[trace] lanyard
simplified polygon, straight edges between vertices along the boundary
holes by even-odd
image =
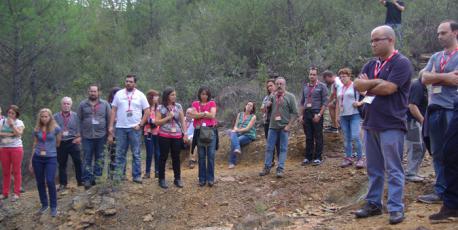
[[[126,90],[126,95],[128,102],[128,111],[127,109],[128,113],[130,111],[132,111],[131,108],[131,102],[134,95],[136,89],[134,88],[130,97],[129,97],[127,89]]]
[[[66,115],[62,112],[61,114],[63,118],[64,128],[64,130],[68,130],[68,125],[70,121],[71,114],[69,111],[68,115]]]
[[[41,151],[45,150],[47,136],[47,132],[46,131],[42,131],[41,134],[43,142],[43,146],[41,150]]]
[[[100,102],[96,102],[98,103],[94,105],[91,104],[91,108],[93,116],[94,118],[96,114],[96,112],[97,112],[100,105]]]
[[[379,74],[385,65],[397,54],[398,54],[398,50],[395,50],[392,55],[391,55],[382,63],[379,62],[381,61],[377,61],[376,65],[374,69],[374,79],[377,79]]]
[[[279,111],[279,109],[282,105],[283,106],[284,101],[284,97],[283,94],[278,94],[277,92],[276,101],[276,110],[275,114],[276,116],[280,116],[281,115]]]
[[[350,80],[348,84],[343,86],[341,100],[341,107],[343,107],[343,103],[345,95],[346,90],[348,90],[352,84],[352,80],[351,82]]]
[[[444,73],[445,67],[450,60],[458,50],[458,48],[457,48],[452,52],[451,52],[449,56],[448,56],[446,60],[445,59],[445,51],[442,52],[442,55],[440,61],[440,72],[443,73]]]
[[[318,79],[315,84],[314,84],[312,88],[311,84],[308,84],[309,91],[307,95],[307,103],[311,103],[311,96],[316,88],[319,82]]]

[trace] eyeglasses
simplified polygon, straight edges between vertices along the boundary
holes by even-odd
[[[384,38],[379,38],[371,39],[370,41],[371,45],[373,43],[377,43],[384,40],[390,40],[390,38],[386,37]]]

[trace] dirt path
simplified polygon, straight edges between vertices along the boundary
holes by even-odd
[[[415,202],[415,197],[431,189],[433,177],[429,156],[426,158],[421,170],[424,175],[428,175],[428,182],[415,184],[408,183],[405,190],[406,220],[401,224],[394,226],[388,225],[388,215],[359,220],[354,220],[352,211],[359,207],[366,191],[367,179],[365,170],[357,170],[353,168],[342,169],[338,167],[340,163],[341,140],[335,135],[326,136],[326,159],[322,166],[300,166],[303,138],[300,133],[292,136],[284,179],[277,179],[273,174],[263,177],[257,175],[262,167],[261,160],[263,156],[263,140],[244,150],[246,154],[236,169],[228,170],[224,155],[224,149],[219,152],[218,163],[216,171],[217,181],[213,188],[197,186],[197,168],[191,169],[183,168],[183,179],[186,186],[182,189],[175,188],[172,183],[173,174],[171,170],[167,170],[167,177],[170,187],[167,191],[158,188],[156,179],[145,180],[142,186],[127,180],[118,191],[112,193],[108,183],[97,186],[88,191],[81,188],[72,187],[67,193],[59,195],[59,208],[61,213],[58,218],[52,218],[47,215],[38,216],[33,213],[39,208],[37,191],[29,191],[22,196],[20,202],[12,203],[5,201],[0,210],[0,229],[79,229],[83,228],[96,229],[458,229],[458,223],[447,223],[431,225],[427,217],[439,209],[441,205],[426,205]]]

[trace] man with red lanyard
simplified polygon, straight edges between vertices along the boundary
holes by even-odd
[[[109,133],[115,135],[117,144],[116,147],[116,171],[114,176],[114,180],[120,182],[122,173],[126,164],[126,157],[128,148],[130,144],[133,157],[132,162],[132,172],[133,182],[142,184],[141,171],[141,141],[142,131],[141,127],[145,125],[150,113],[149,108],[149,104],[145,95],[139,90],[135,88],[136,86],[137,79],[136,75],[127,75],[125,82],[125,89],[119,90],[115,95],[112,104],[112,109],[110,117]],[[116,133],[114,134],[114,123],[116,119]]]
[[[61,129],[62,138],[60,146],[57,149],[57,156],[59,172],[59,186],[58,191],[62,191],[66,189],[68,184],[66,168],[67,170],[67,163],[69,155],[70,155],[73,161],[77,183],[78,186],[83,186],[82,173],[82,164],[80,148],[81,141],[79,120],[77,113],[71,111],[72,103],[72,99],[69,97],[64,97],[61,101],[61,111],[54,114],[54,118],[58,124]]]
[[[282,178],[284,175],[284,170],[287,153],[289,133],[295,120],[296,120],[298,114],[297,110],[296,99],[294,95],[286,90],[286,80],[282,77],[278,77],[275,82],[276,92],[271,98],[271,103],[265,106],[273,108],[270,120],[266,151],[265,154],[264,168],[259,174],[260,176],[264,176],[270,173],[272,165],[273,152],[279,138],[280,146],[279,163],[277,167],[276,174],[277,178]]]
[[[322,164],[323,140],[323,114],[327,106],[328,100],[328,90],[326,85],[318,80],[318,68],[313,66],[309,70],[309,83],[304,83],[300,106],[301,115],[299,120],[303,122],[303,127],[306,138],[305,158],[302,163],[303,166],[311,163],[316,166]]]
[[[363,123],[366,151],[368,182],[368,192],[365,199],[366,203],[364,207],[355,212],[356,218],[364,218],[382,214],[382,201],[385,179],[387,173],[388,189],[387,209],[389,213],[389,224],[400,224],[404,219],[404,213],[403,194],[405,179],[402,161],[404,138],[406,131],[406,115],[408,107],[408,97],[413,69],[411,62],[395,49],[395,31],[387,25],[375,28],[371,33],[371,47],[375,58],[371,60],[363,67],[359,78],[354,81],[354,88],[361,92],[367,91],[367,95],[363,101],[365,104],[365,118]]]
[[[425,120],[424,129],[424,134],[429,137],[430,145],[430,152],[433,157],[433,163],[436,176],[436,181],[434,187],[434,193],[421,196],[418,197],[418,200],[425,203],[440,203],[444,198],[444,193],[447,187],[447,184],[444,173],[444,154],[442,149],[445,143],[445,135],[453,115],[454,105],[454,101],[458,96],[458,44],[457,40],[458,32],[458,25],[456,21],[451,20],[447,20],[439,24],[437,31],[438,40],[444,50],[436,53],[431,57],[426,67],[420,73],[422,77],[422,82],[426,85],[431,85],[429,92],[430,98]],[[458,207],[453,208],[458,209]]]
[[[104,150],[107,139],[109,119],[110,118],[111,108],[109,104],[104,100],[99,98],[99,87],[93,84],[88,87],[88,99],[86,99],[81,102],[77,111],[81,130],[83,152],[84,154],[83,175],[84,187],[87,189],[96,184],[96,179],[102,176],[104,165]]]

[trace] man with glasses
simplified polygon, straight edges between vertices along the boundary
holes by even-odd
[[[142,184],[141,173],[141,137],[142,133],[141,128],[146,123],[149,116],[149,104],[144,94],[139,90],[135,88],[136,86],[137,79],[136,75],[127,75],[125,82],[125,89],[119,90],[115,95],[113,100],[110,120],[109,131],[111,135],[115,135],[117,144],[116,147],[116,171],[114,177],[114,181],[120,181],[124,169],[126,164],[126,156],[129,145],[130,145],[133,157],[132,162],[132,172],[133,182]],[[116,134],[112,133],[114,129],[113,125],[116,120]]]
[[[382,214],[382,201],[386,173],[388,184],[388,191],[387,208],[390,216],[389,223],[394,224],[401,223],[404,219],[403,191],[405,182],[402,161],[404,138],[406,131],[406,115],[408,107],[408,96],[413,69],[411,62],[395,49],[395,32],[390,26],[381,26],[375,28],[371,33],[371,47],[375,58],[367,63],[362,69],[359,79],[354,80],[354,86],[359,92],[368,92],[363,102],[366,103],[363,127],[365,131],[365,140],[367,164],[367,170],[369,182],[365,206],[354,213],[358,219]]]
[[[286,80],[282,77],[278,77],[275,81],[276,92],[271,96],[270,101],[267,106],[272,108],[272,110],[269,127],[264,165],[263,171],[259,173],[260,176],[264,176],[270,173],[270,170],[272,166],[272,159],[275,146],[278,139],[280,142],[280,146],[279,163],[277,167],[276,176],[281,179],[284,175],[285,162],[287,155],[288,141],[289,133],[298,114],[296,103],[296,99],[294,95],[286,90]]]
[[[304,82],[300,106],[301,115],[299,120],[303,122],[303,127],[306,138],[305,158],[302,163],[303,166],[311,163],[315,166],[322,164],[323,140],[323,114],[327,106],[328,98],[327,100],[328,93],[327,86],[318,80],[318,68],[313,66],[309,70],[309,83]]]

